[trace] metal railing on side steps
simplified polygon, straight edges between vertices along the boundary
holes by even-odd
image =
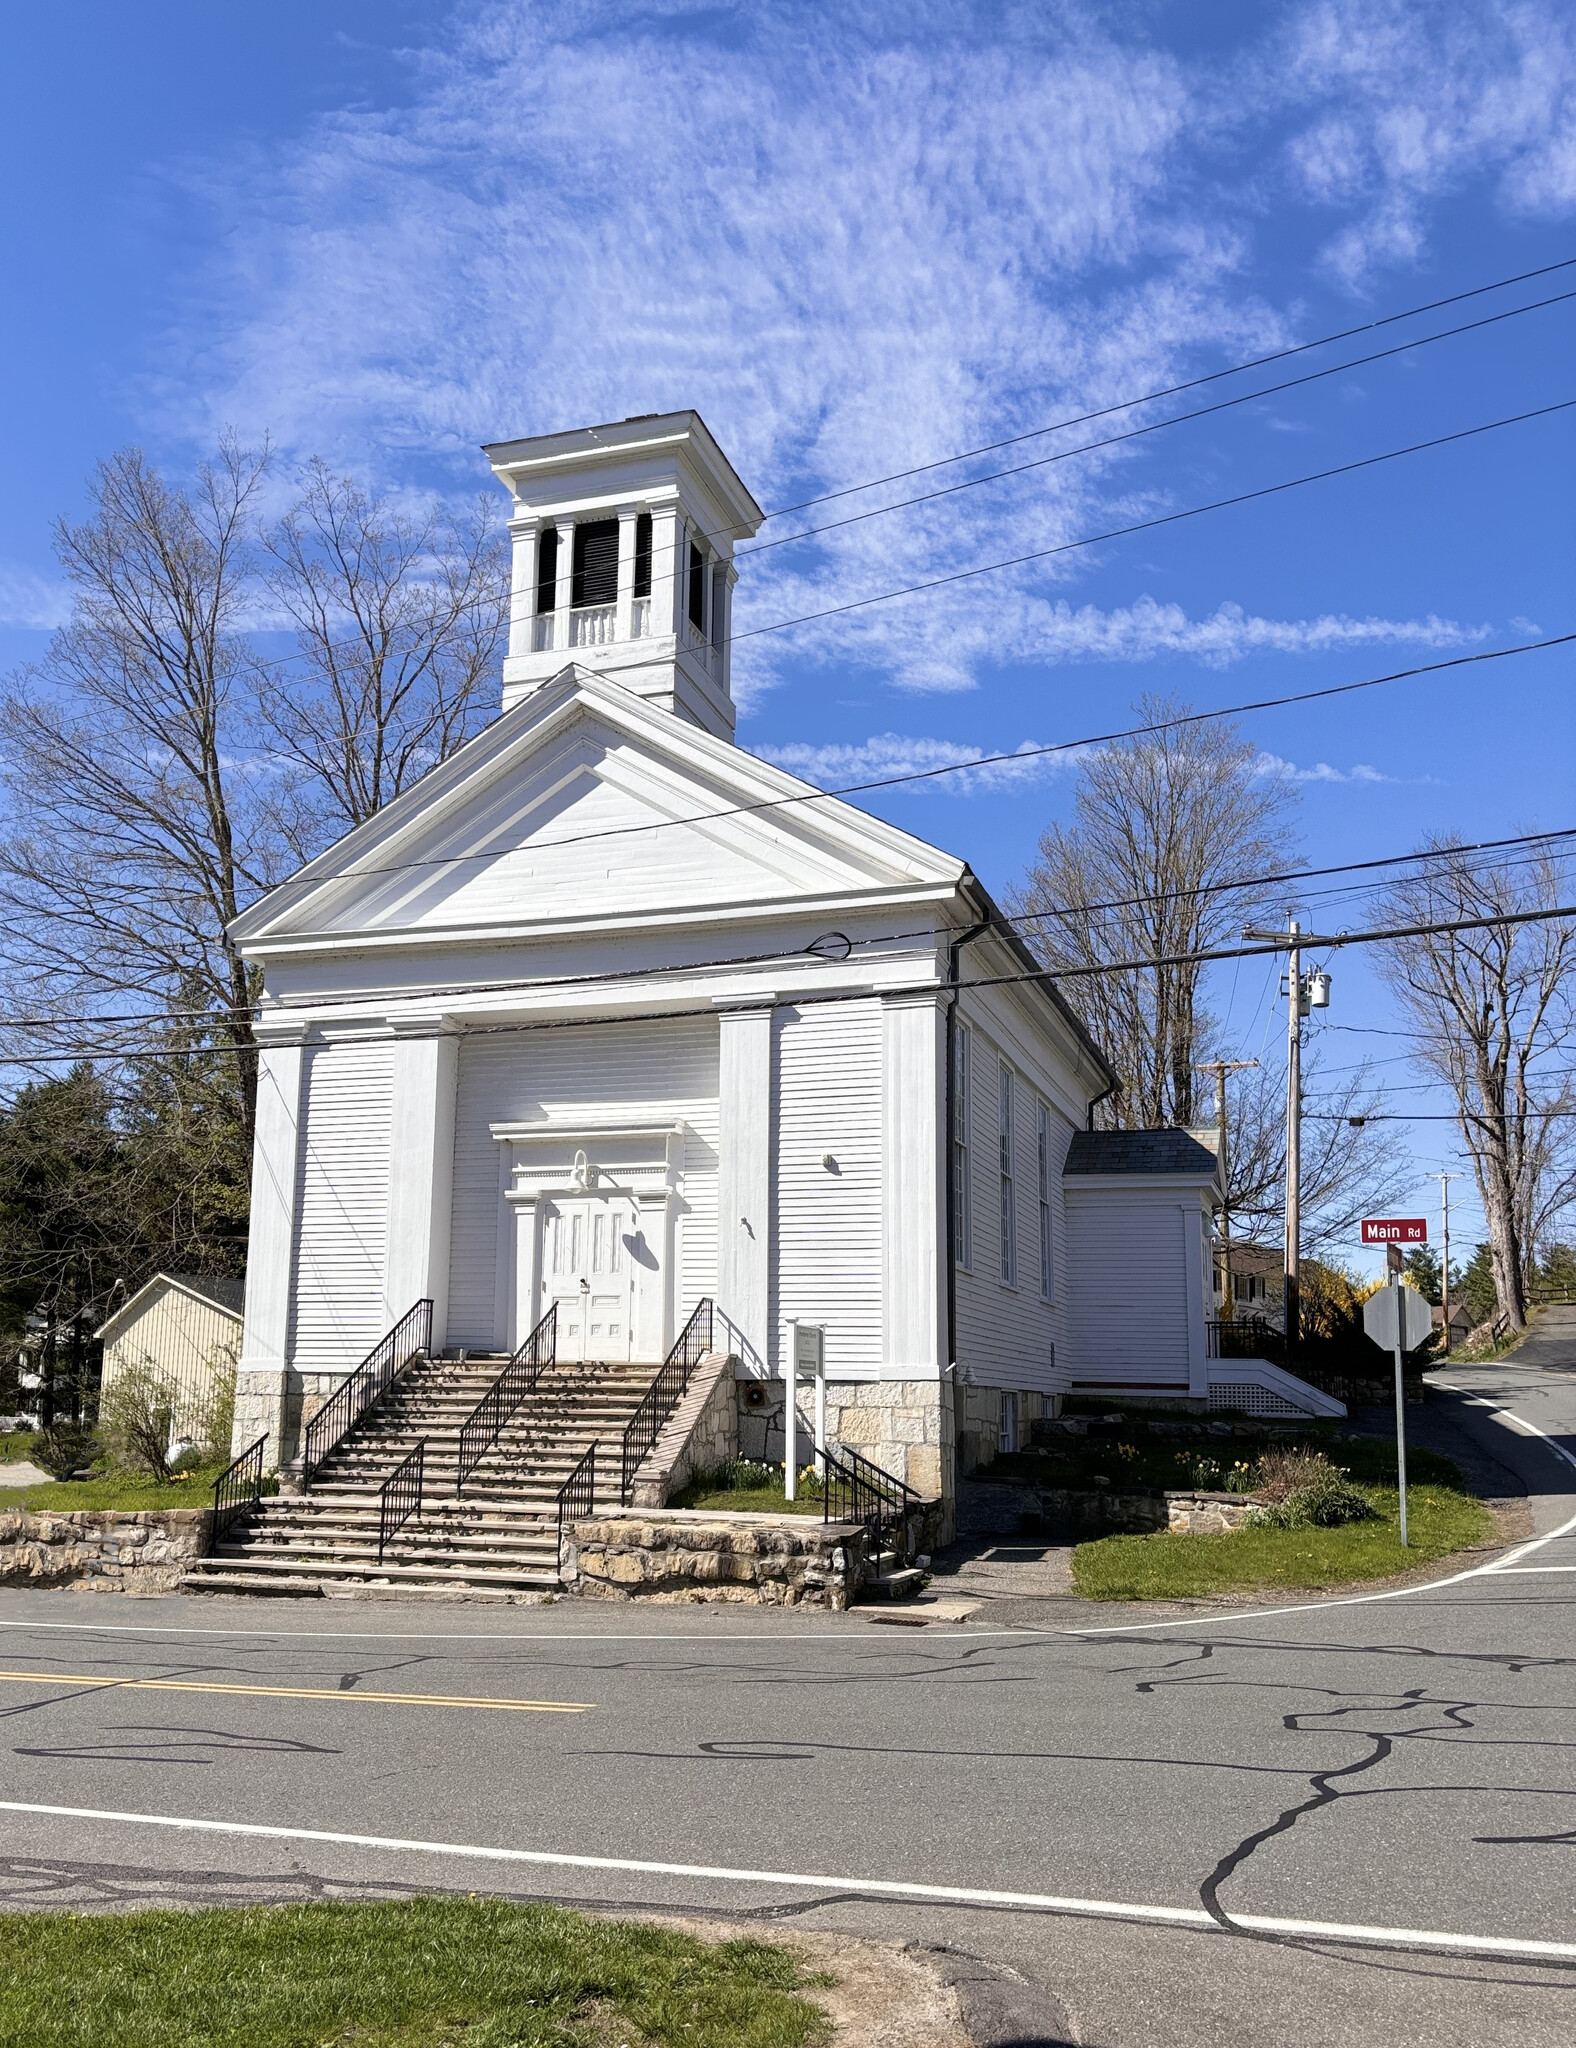
[[[420,1513],[422,1503],[426,1439],[422,1439],[411,1454],[402,1462],[384,1483],[379,1492],[379,1525],[378,1564],[382,1564],[387,1544],[411,1517]]]
[[[822,1464],[823,1522],[844,1521],[864,1524],[868,1540],[878,1552],[891,1547],[891,1539],[901,1537],[906,1556],[909,1518],[925,1506],[923,1495],[845,1444],[836,1451],[824,1447],[815,1453]]]
[[[591,1515],[595,1512],[597,1444],[593,1441],[557,1495],[557,1525],[558,1569],[562,1570],[564,1546],[564,1531],[566,1520],[572,1523],[578,1517]]]
[[[237,1521],[255,1512],[262,1497],[264,1456],[267,1439],[266,1435],[257,1440],[237,1457],[217,1478],[214,1485],[214,1501],[211,1537],[214,1544]]]
[[[553,1304],[461,1427],[455,1490],[457,1494],[535,1386],[542,1371],[555,1365],[557,1306]]]
[[[622,1443],[620,1499],[629,1506],[634,1475],[655,1444],[670,1415],[686,1391],[694,1369],[712,1347],[714,1303],[709,1296],[701,1299],[625,1430]]]
[[[434,1303],[429,1297],[416,1302],[371,1350],[363,1361],[332,1391],[305,1428],[301,1461],[301,1479],[303,1487],[358,1421],[414,1361],[431,1351]]]

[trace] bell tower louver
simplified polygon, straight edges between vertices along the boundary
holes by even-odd
[[[483,450],[514,501],[509,522],[512,550],[510,633],[502,680],[505,710],[572,663],[608,677],[717,736],[732,740],[736,720],[729,682],[734,543],[755,535],[764,515],[696,412],[684,411],[489,445]]]

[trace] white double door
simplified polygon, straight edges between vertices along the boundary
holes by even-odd
[[[628,1197],[587,1193],[552,1197],[544,1206],[540,1314],[557,1305],[556,1347],[559,1358],[579,1361],[626,1360],[631,1357],[637,1305],[636,1295],[640,1265],[634,1254],[639,1246],[635,1205]]]

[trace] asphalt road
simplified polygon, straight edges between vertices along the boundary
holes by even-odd
[[[0,1595],[0,1902],[81,1905],[444,1888],[693,1911],[944,1943],[1018,1971],[1024,1997],[996,2038],[1189,2048],[1194,2043],[1568,2043],[1576,2016],[1576,1311],[1501,1366],[1451,1374],[1459,1393],[1424,1412],[1430,1440],[1458,1447],[1488,1491],[1524,1501],[1525,1544],[1468,1558],[1451,1579],[1384,1597],[1208,1610],[1091,1610],[1069,1601],[990,1606],[956,1628],[718,1610],[161,1600],[38,1594]]]

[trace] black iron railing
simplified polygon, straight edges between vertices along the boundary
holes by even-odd
[[[411,1517],[420,1513],[422,1502],[426,1441],[424,1438],[384,1483],[379,1494],[379,1529],[378,1562],[382,1563],[386,1545]]]
[[[673,1410],[686,1391],[692,1372],[713,1345],[713,1301],[704,1297],[696,1308],[623,1434],[621,1471],[621,1501],[628,1506],[636,1471],[654,1446]]]
[[[212,1537],[215,1542],[234,1522],[254,1513],[262,1496],[263,1461],[267,1435],[257,1440],[222,1472],[215,1482]]]
[[[556,1357],[556,1307],[554,1303],[461,1427],[455,1491],[459,1492],[537,1382],[542,1370],[552,1368]]]
[[[596,1460],[597,1446],[594,1442],[581,1459],[559,1492],[557,1499],[557,1529],[559,1570],[563,1563],[565,1523],[594,1514],[596,1497]]]
[[[924,1496],[845,1444],[835,1451],[828,1448],[821,1450],[824,1521],[856,1522],[865,1525],[872,1550],[877,1552],[892,1547],[900,1537],[906,1555],[908,1518],[924,1507]]]
[[[431,1349],[434,1301],[425,1298],[413,1305],[374,1347],[364,1360],[335,1388],[305,1428],[300,1474],[304,1485],[353,1426],[413,1362]]]
[[[1211,1320],[1206,1323],[1207,1354],[1210,1358],[1241,1359],[1254,1358],[1277,1362],[1285,1355],[1284,1334],[1261,1316],[1228,1320]]]

